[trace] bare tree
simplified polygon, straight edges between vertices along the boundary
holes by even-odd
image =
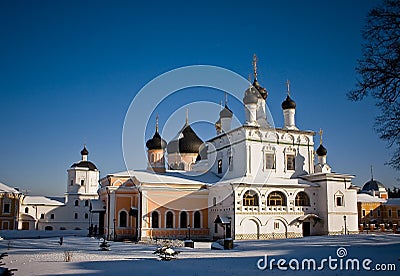
[[[388,142],[388,147],[394,147],[395,151],[391,159],[387,164],[400,171],[400,77],[400,0],[384,0],[381,5],[371,10],[367,17],[367,22],[365,28],[362,32],[364,41],[363,47],[363,57],[358,62],[356,69],[358,76],[356,88],[347,94],[350,99],[354,101],[359,101],[369,95],[375,99],[381,113],[376,119],[375,128],[380,138]]]

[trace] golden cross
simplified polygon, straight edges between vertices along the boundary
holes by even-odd
[[[253,57],[253,67],[254,73],[253,71],[254,77],[256,80],[257,78],[257,62],[258,60],[256,54],[254,54]]]
[[[159,129],[158,126],[159,117],[157,113],[156,120],[156,131],[157,133]]]
[[[322,145],[322,139],[323,131],[321,128],[319,132],[320,138],[320,145]]]

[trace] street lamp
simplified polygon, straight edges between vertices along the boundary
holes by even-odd
[[[188,239],[191,240],[190,229],[190,224],[187,226],[188,230]]]
[[[116,218],[113,219],[114,225],[114,242],[116,239]]]
[[[347,219],[346,215],[343,216],[344,222],[344,233],[346,236],[347,232],[347,227],[346,223]]]

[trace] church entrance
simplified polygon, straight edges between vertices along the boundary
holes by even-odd
[[[303,224],[303,237],[309,236],[311,235],[310,231],[311,233],[311,225],[309,221],[303,221],[302,226]]]

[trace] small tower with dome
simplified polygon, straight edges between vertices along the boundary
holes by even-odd
[[[320,144],[317,150],[316,149],[316,153],[318,157],[318,162],[315,166],[314,171],[317,173],[330,173],[331,171],[331,167],[327,164],[326,159],[327,153],[327,149],[323,146],[322,139],[323,132],[321,128],[319,132],[320,138]]]
[[[152,138],[147,141],[146,144],[148,156],[148,170],[151,170],[155,172],[161,172],[161,173],[165,172],[165,149],[167,144],[165,140],[160,136],[158,126],[158,117],[157,115],[156,122],[156,126],[155,133]]]
[[[98,184],[99,176],[99,172],[95,164],[88,160],[89,151],[87,149],[85,144],[84,147],[81,151],[81,160],[72,164],[68,171],[67,195],[78,194],[76,195],[83,194],[97,195]]]
[[[286,99],[282,102],[281,106],[283,110],[284,120],[284,125],[283,129],[294,130],[298,130],[295,123],[295,117],[296,105],[295,101],[291,99],[290,94],[290,82],[288,79],[287,84],[287,95]]]
[[[250,86],[245,92],[245,97],[244,95],[243,101],[245,108],[245,114],[246,118],[245,125],[252,126],[268,127],[268,124],[266,116],[266,101],[268,94],[267,90],[259,84],[258,80],[257,65],[257,57],[254,53],[253,60],[253,75],[254,79],[253,82]]]

